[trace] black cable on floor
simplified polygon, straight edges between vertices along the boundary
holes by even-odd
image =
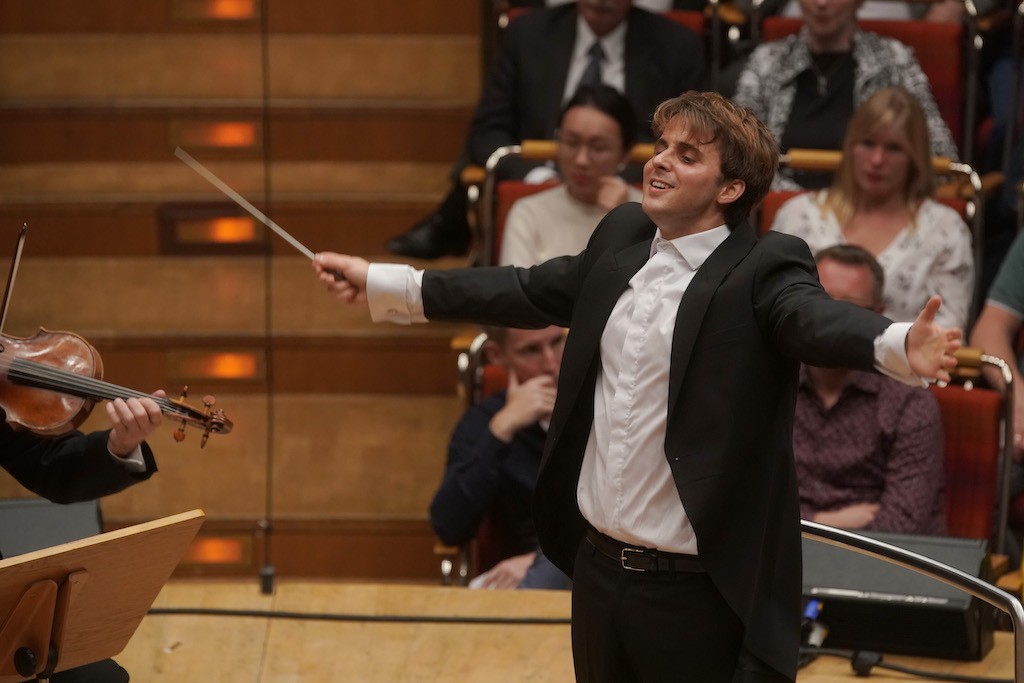
[[[316,621],[355,622],[412,623],[516,625],[570,625],[570,618],[514,617],[431,616],[423,615],[381,615],[291,612],[270,610],[248,610],[205,608],[150,608],[148,615],[181,615],[273,618]]]

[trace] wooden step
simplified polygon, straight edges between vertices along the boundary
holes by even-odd
[[[445,106],[467,106],[475,102],[479,94],[478,43],[473,36],[389,35],[275,35],[266,41],[268,71],[264,93],[263,43],[258,35],[168,35],[100,34],[96,35],[8,35],[0,39],[0,91],[8,102],[66,106],[111,105],[186,106],[194,103],[256,106],[269,96],[274,103],[335,103],[342,101],[393,103],[441,103]]]

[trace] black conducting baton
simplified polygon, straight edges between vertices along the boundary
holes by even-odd
[[[315,260],[315,254],[248,201],[180,147],[176,147],[175,154],[181,160],[232,200],[286,241],[297,250],[311,260]],[[337,282],[345,279],[343,274],[337,271],[329,269],[325,272],[330,273]]]

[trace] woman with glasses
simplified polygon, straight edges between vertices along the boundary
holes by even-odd
[[[559,121],[557,163],[562,184],[516,201],[507,217],[500,255],[501,265],[531,266],[559,255],[575,254],[583,249],[597,224],[609,210],[627,201],[641,201],[641,191],[627,184],[617,174],[625,165],[634,142],[637,128],[634,112],[628,100],[615,89],[605,85],[581,87],[562,109]]]

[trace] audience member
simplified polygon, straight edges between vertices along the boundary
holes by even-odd
[[[794,421],[794,451],[802,518],[843,528],[918,534],[944,534],[946,529],[943,497],[944,475],[943,430],[937,402],[926,388],[911,387],[877,373],[802,365]],[[883,270],[870,253],[854,245],[836,245],[817,253],[818,276],[823,288],[835,299],[849,302],[882,313]]]
[[[936,2],[919,2],[896,0],[864,0],[856,12],[856,19],[910,20],[915,19],[937,22],[960,22],[964,15],[963,0],[943,0]],[[761,17],[773,15],[788,17],[801,17],[801,10],[799,0],[764,0],[760,7]],[[738,0],[737,5],[747,16],[752,12],[753,4],[752,0]]]
[[[490,515],[516,546],[516,555],[502,561],[473,585],[490,588],[514,588],[520,583],[536,558],[538,541],[532,515],[532,498],[555,394],[565,336],[563,328],[552,326],[537,330],[524,330],[496,327],[485,328],[489,338],[485,349],[490,361],[506,368],[509,376],[508,388],[469,408],[456,426],[450,442],[446,468],[442,482],[430,506],[430,517],[433,528],[443,542],[453,545],[463,544],[474,538],[485,515]],[[568,579],[561,575],[562,584],[530,587],[568,587]]]
[[[560,118],[558,134],[558,165],[563,183],[555,187],[518,200],[512,207],[507,217],[502,242],[500,263],[530,266],[557,256],[577,253],[583,249],[600,219],[611,209],[627,201],[640,201],[643,194],[616,175],[626,162],[635,139],[635,116],[627,99],[609,86],[582,86],[567,104]]]
[[[970,336],[970,344],[981,349],[986,353],[1006,361],[1012,376],[1013,434],[1013,461],[1010,468],[1009,489],[1011,500],[1024,492],[1024,376],[1020,373],[1024,358],[1019,353],[1022,328],[1024,324],[1024,232],[1015,239],[1000,266]],[[991,386],[998,390],[1006,390],[1004,378],[998,370],[990,366],[983,366],[984,376]],[[1015,567],[1020,558],[1011,553],[1011,562]]]
[[[23,486],[38,495],[58,503],[69,503],[90,500],[115,493],[149,478],[156,470],[156,464],[151,450],[144,440],[163,421],[159,406],[149,398],[138,399],[132,398],[127,401],[120,399],[104,404],[112,429],[86,434],[76,432],[56,438],[41,437],[29,431],[12,429],[6,422],[0,424],[0,465]],[[54,683],[127,683],[129,677],[126,671],[110,659],[56,673],[49,679]]]
[[[913,321],[920,307],[934,294],[942,295],[943,306],[936,318],[941,324],[966,330],[973,294],[974,268],[970,231],[957,212],[931,199],[932,171],[925,117],[917,101],[903,89],[887,88],[875,93],[855,113],[845,137],[842,162],[831,189],[796,196],[784,204],[776,214],[772,229],[802,237],[814,251],[839,242],[860,245],[876,257],[887,275],[883,296],[887,316],[896,321]]]
[[[510,23],[470,127],[463,154],[452,173],[453,185],[439,208],[403,234],[388,241],[388,250],[407,257],[428,258],[463,253],[469,243],[465,191],[457,179],[466,162],[482,166],[495,149],[527,139],[553,139],[560,109],[581,84],[605,83],[624,93],[638,116],[638,139],[651,141],[650,117],[658,102],[686,90],[701,87],[704,71],[703,53],[700,40],[689,30],[668,19],[631,6],[630,0],[583,0],[577,3],[532,11]],[[502,164],[502,171],[508,178],[521,178],[529,169],[526,162]],[[601,46],[600,54],[591,54],[595,45]]]
[[[749,108],[768,125],[784,151],[793,148],[839,149],[850,118],[857,107],[878,90],[890,86],[901,86],[919,101],[927,122],[932,154],[956,158],[957,151],[932,95],[928,80],[918,64],[911,49],[896,40],[860,30],[854,17],[861,0],[800,0],[805,26],[796,34],[760,45],[753,51],[740,77],[733,100]],[[819,188],[826,186],[829,180],[823,174],[799,173],[785,167],[777,175],[772,189]]]
[[[1024,359],[1018,355],[1019,340],[1024,322],[1024,233],[1016,238],[1001,265],[970,336],[970,344],[1006,361],[1009,365],[1013,376],[1014,435],[1013,444],[1016,463],[1011,487],[1016,493],[1024,489],[1024,470],[1018,465],[1024,458],[1024,379],[1021,374],[1021,363]],[[996,389],[1004,389],[1004,382],[1000,373],[993,368],[986,368],[986,378]]]

